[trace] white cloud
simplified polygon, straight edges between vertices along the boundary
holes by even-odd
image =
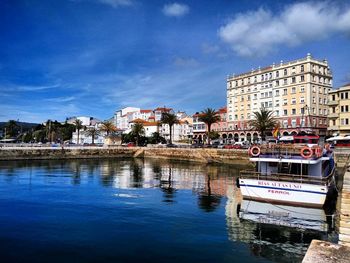
[[[330,2],[306,2],[298,3],[286,6],[280,14],[275,14],[268,10],[261,8],[259,10],[245,13],[241,13],[236,16],[230,21],[219,29],[219,35],[222,40],[229,44],[236,53],[242,56],[266,55],[280,45],[296,46],[309,41],[315,41],[324,39],[338,33],[349,33],[350,29],[350,6],[345,6],[341,9]]]
[[[199,65],[199,62],[193,58],[187,58],[177,57],[176,59],[175,57],[174,63],[176,66],[183,67],[195,67]]]
[[[114,7],[112,8],[117,8],[121,6],[129,6],[133,5],[133,1],[131,0],[98,0],[100,3],[108,5]]]
[[[72,101],[76,99],[74,96],[67,96],[63,97],[59,97],[51,98],[46,99],[46,101],[51,102],[55,102],[59,103],[68,102]]]
[[[179,17],[182,16],[186,15],[189,11],[190,10],[188,6],[184,4],[177,3],[173,3],[171,4],[167,4],[163,7],[163,11],[164,15],[169,16]]]

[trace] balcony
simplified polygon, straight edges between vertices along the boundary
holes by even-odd
[[[330,113],[330,115],[329,113],[327,117],[332,119],[340,117],[339,116],[339,114],[337,113]]]
[[[335,100],[331,101],[328,101],[328,106],[334,106],[339,104],[339,102]]]

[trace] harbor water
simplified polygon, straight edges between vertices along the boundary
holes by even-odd
[[[236,179],[243,166],[207,165],[184,162],[132,159],[108,159],[104,160],[26,161],[0,162],[0,248],[1,262],[301,262],[312,239],[333,241],[337,239],[329,212],[322,209],[306,209],[273,205],[243,200],[236,185]]]

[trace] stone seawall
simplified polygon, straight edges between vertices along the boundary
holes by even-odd
[[[121,147],[68,147],[64,148],[56,147],[31,147],[5,147],[0,149],[0,160],[24,160],[47,159],[61,159],[106,158],[122,158],[126,157],[145,158],[158,158],[178,160],[202,162],[203,163],[216,163],[239,164],[245,165],[249,163],[247,150],[229,149],[199,149],[177,148],[153,148],[133,147],[129,148]]]

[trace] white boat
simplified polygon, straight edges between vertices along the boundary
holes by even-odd
[[[312,146],[291,144],[287,145],[274,144],[276,145],[254,146],[249,149],[250,161],[255,162],[255,170],[249,170],[241,171],[239,179],[239,184],[243,198],[265,202],[276,203],[284,203],[298,206],[315,207],[323,207],[328,193],[333,184],[334,180],[335,166],[332,153],[328,150],[322,149],[318,146]]]
[[[325,212],[322,208],[313,208],[299,207],[284,205],[277,205],[269,203],[263,203],[255,201],[247,200],[242,200],[242,201],[239,213],[239,219],[247,220],[263,224],[282,226],[303,229],[320,231],[321,232],[326,232],[329,230],[329,226],[327,222],[327,218]]]

